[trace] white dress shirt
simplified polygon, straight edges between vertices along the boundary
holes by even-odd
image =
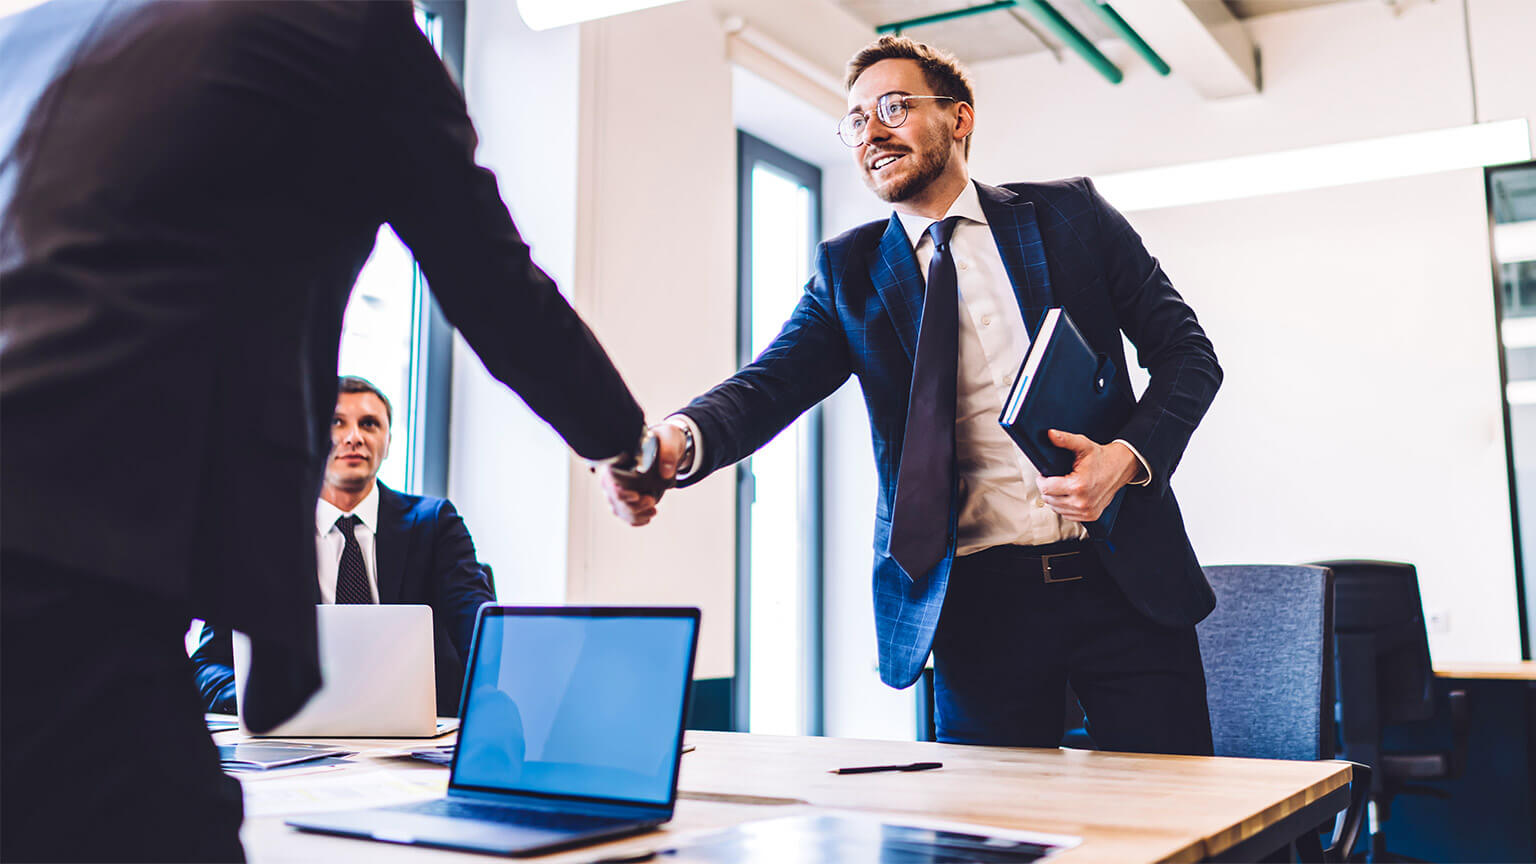
[[[959,292],[959,352],[957,374],[956,444],[960,505],[956,555],[966,555],[999,545],[1039,545],[1088,537],[1082,524],[1063,518],[1047,507],[1038,490],[1038,472],[997,421],[1004,401],[1031,342],[1016,295],[983,212],[975,184],[968,182],[945,216],[961,216],[950,239]],[[911,243],[924,279],[935,250],[927,231],[937,219],[897,213]],[[674,414],[665,421],[688,429],[695,440],[695,465],[705,444],[695,423],[684,414]],[[1142,465],[1143,476],[1135,485],[1150,482],[1150,467],[1134,446],[1118,438]]]
[[[376,539],[379,501],[378,486],[376,482],[370,491],[350,513],[345,513],[321,497],[317,504],[316,526],[317,577],[323,604],[334,603],[340,562],[345,544],[345,537],[335,523],[343,515],[355,515],[361,520],[353,532],[361,550],[373,602],[378,603],[378,593],[376,558]]]
[[[945,215],[960,217],[950,241],[959,292],[959,347],[956,416],[956,459],[959,476],[959,516],[956,555],[967,555],[999,544],[1040,545],[1087,536],[1081,524],[1062,518],[1046,506],[1037,489],[1038,473],[997,421],[1006,395],[1029,347],[1029,337],[1014,290],[987,222],[974,184],[968,183]],[[897,213],[914,249],[924,279],[935,250],[927,231],[936,220],[926,217]]]

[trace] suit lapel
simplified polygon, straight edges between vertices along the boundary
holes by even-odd
[[[923,299],[924,285],[910,241],[898,217],[893,213],[880,242],[877,257],[873,264],[871,278],[909,360],[915,356],[919,324]]]
[[[379,499],[378,522],[375,533],[375,561],[380,604],[398,603],[400,599],[409,535],[403,498],[379,483]]]
[[[980,201],[1016,295],[1030,339],[1034,339],[1046,308],[1052,305],[1052,293],[1045,249],[1035,214],[1035,204],[1008,190],[976,183]]]

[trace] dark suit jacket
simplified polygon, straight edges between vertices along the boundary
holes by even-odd
[[[288,717],[315,688],[313,513],[335,400],[338,345],[348,294],[381,224],[388,222],[416,255],[442,308],[492,374],[510,386],[583,457],[610,457],[634,445],[643,415],[603,350],[551,281],[532,262],[488,171],[474,164],[475,135],[461,95],[413,20],[410,3],[65,1],[35,7],[0,21],[0,404],[0,546],[164,598],[168,606],[251,633],[254,650],[247,719],[260,730]]]
[[[1130,441],[1150,463],[1153,481],[1146,487],[1128,487],[1112,535],[1094,545],[1105,566],[1134,605],[1152,620],[1172,626],[1191,626],[1213,609],[1214,597],[1198,565],[1169,482],[1194,429],[1214,397],[1222,376],[1210,343],[1196,319],[1127,221],[1102,198],[1086,178],[1040,184],[1012,184],[999,188],[977,184],[982,205],[1031,334],[1049,305],[1064,305],[1091,345],[1117,363],[1116,385],[1131,394],[1121,332],[1137,347],[1139,363],[1150,371],[1150,384],[1117,437]],[[682,409],[701,429],[703,456],[689,484],[754,452],[808,408],[834,391],[851,373],[859,377],[870,417],[880,485],[875,524],[874,600],[882,680],[895,687],[908,686],[919,676],[930,651],[953,560],[957,499],[952,482],[949,554],[922,578],[910,579],[888,554],[890,526],[924,287],[911,243],[894,213],[889,221],[864,224],[820,245],[813,275],[800,302],[778,337],[753,363]]]
[[[375,535],[375,563],[380,604],[425,604],[433,609],[437,710],[439,716],[456,716],[477,612],[482,603],[495,601],[494,587],[476,558],[473,542],[462,519],[448,499],[398,494],[379,483],[378,530]],[[234,714],[236,707],[232,650],[229,629],[206,622],[197,648],[192,657],[198,689],[208,711]],[[315,603],[321,602],[316,584]]]

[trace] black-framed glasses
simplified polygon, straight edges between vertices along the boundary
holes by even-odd
[[[929,100],[956,101],[953,96],[913,95],[897,92],[882,94],[875,102],[875,115],[883,125],[889,128],[901,127],[906,121],[910,107],[908,103],[914,100]],[[844,144],[850,147],[856,147],[863,138],[869,121],[869,114],[855,110],[845,115],[839,123],[837,130],[838,135]]]

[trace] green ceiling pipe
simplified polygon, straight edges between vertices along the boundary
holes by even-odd
[[[1104,0],[1083,0],[1084,4],[1097,13],[1110,28],[1121,37],[1151,66],[1162,76],[1167,76],[1172,69],[1162,57]]]
[[[1123,79],[1123,73],[1078,30],[1052,6],[1044,0],[1020,0],[1020,5],[1029,10],[1038,18],[1045,28],[1070,47],[1113,84],[1119,84]]]
[[[990,12],[1011,7],[1021,6],[1031,11],[1050,32],[1070,47],[1114,85],[1123,81],[1123,73],[1080,32],[1052,6],[1044,0],[998,0],[996,2],[913,18],[876,26],[878,33],[900,33],[907,28]],[[1135,33],[1121,21],[1127,32]]]
[[[995,11],[1015,6],[1019,0],[998,0],[989,4],[958,9],[880,25],[875,29],[879,33],[901,33],[904,28],[937,23],[944,21]]]

